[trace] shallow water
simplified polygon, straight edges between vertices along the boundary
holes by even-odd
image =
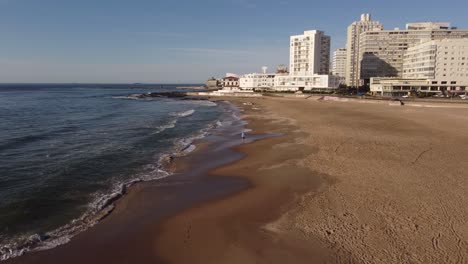
[[[148,92],[148,90],[117,86],[113,88],[86,87],[60,86],[50,86],[0,87],[0,248],[2,255],[20,254],[21,244],[31,245],[41,240],[53,240],[52,244],[67,242],[69,234],[76,233],[94,222],[85,217],[96,213],[123,192],[124,188],[135,181],[157,179],[168,175],[159,164],[162,155],[193,150],[191,143],[194,137],[198,137],[220,122],[225,111],[222,106],[206,101],[159,98],[132,100],[126,98],[127,94]]]

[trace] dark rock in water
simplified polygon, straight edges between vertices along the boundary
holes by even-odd
[[[184,100],[206,100],[206,98],[200,97],[196,97],[188,95],[186,92],[147,92],[149,93],[141,94],[132,94],[127,97],[132,98],[139,98],[137,99],[150,98],[160,97],[165,98],[178,98]]]
[[[108,206],[104,209],[99,212],[93,219],[94,222],[96,222],[100,221],[109,215],[115,208],[115,206],[113,205],[109,205],[111,206]]]
[[[147,97],[163,97],[172,98],[176,97],[177,98],[181,97],[185,97],[188,95],[184,92],[155,92],[147,94],[146,93]]]

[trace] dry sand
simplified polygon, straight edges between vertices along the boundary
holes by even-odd
[[[214,171],[213,175],[243,176],[252,181],[254,187],[225,199],[203,204],[178,214],[162,224],[155,249],[161,258],[170,263],[468,263],[468,108],[431,108],[390,106],[386,104],[364,104],[353,102],[331,102],[301,99],[272,98],[235,99],[239,102],[250,101],[253,105],[241,105],[255,132],[273,132],[286,133],[281,137],[268,139],[241,146],[238,150],[248,154],[248,158]]]
[[[246,154],[241,160],[210,171],[208,177],[191,178],[189,173],[206,175],[206,160],[221,162],[225,156],[235,160],[243,155],[227,150],[220,153],[203,151],[210,144],[201,146],[185,163],[182,159],[175,170],[188,172],[159,181],[136,185],[117,205],[113,214],[95,227],[77,236],[69,243],[51,250],[33,253],[11,260],[6,263],[249,263],[468,263],[468,108],[458,107],[431,108],[404,106],[390,106],[385,103],[319,101],[313,98],[238,98],[232,100],[240,106],[255,133],[283,133],[279,136],[240,145],[235,149]]]

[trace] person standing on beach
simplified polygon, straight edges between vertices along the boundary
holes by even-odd
[[[246,140],[245,139],[245,134],[243,131],[241,134],[242,141]]]

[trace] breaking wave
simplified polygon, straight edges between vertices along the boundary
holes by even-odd
[[[182,117],[186,117],[191,115],[196,112],[195,111],[194,109],[190,109],[190,110],[174,113],[170,114],[173,116]]]
[[[194,141],[201,139],[209,135],[213,129],[223,126],[229,126],[233,121],[221,121],[219,120],[208,125],[203,129],[188,137],[176,140],[173,149],[167,153],[163,153],[157,157],[157,162],[145,166],[142,173],[138,173],[128,180],[114,183],[109,191],[95,193],[92,200],[88,205],[86,212],[81,216],[73,220],[67,224],[52,231],[18,238],[13,241],[8,241],[7,244],[0,243],[0,260],[5,260],[23,255],[30,252],[50,249],[69,242],[73,237],[95,225],[111,213],[115,208],[115,202],[124,196],[130,187],[138,183],[162,179],[170,176],[173,174],[166,169],[173,158],[184,156],[195,150],[196,148]],[[164,125],[157,127],[157,133],[176,127],[177,122],[177,118],[169,121]],[[172,116],[181,117],[186,117],[191,115],[196,111],[192,109],[185,111],[176,113]],[[210,101],[193,101],[211,106]],[[239,117],[233,114],[232,118],[236,119]]]

